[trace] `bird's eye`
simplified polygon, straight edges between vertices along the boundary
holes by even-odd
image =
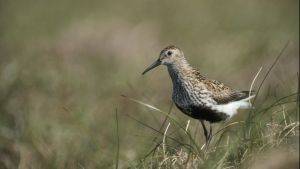
[[[172,51],[168,51],[167,54],[169,56],[173,55],[172,54]]]

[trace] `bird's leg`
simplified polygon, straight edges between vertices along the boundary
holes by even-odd
[[[212,125],[213,124],[209,123],[209,128],[210,126],[208,137],[208,145],[212,139]]]
[[[206,145],[207,147],[209,137],[208,133],[203,120],[200,120],[201,124],[203,128],[204,133],[206,141]]]

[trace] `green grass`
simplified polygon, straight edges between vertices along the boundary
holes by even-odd
[[[135,168],[246,168],[253,167],[248,164],[253,164],[257,156],[261,155],[265,158],[263,155],[269,151],[273,151],[283,147],[287,150],[275,151],[279,154],[288,152],[291,158],[298,155],[299,121],[294,121],[292,116],[297,116],[297,106],[294,100],[283,103],[286,105],[290,103],[289,110],[282,109],[283,104],[271,105],[265,108],[252,110],[253,116],[247,116],[252,119],[245,119],[245,121],[233,122],[228,122],[228,124],[222,124],[217,127],[222,129],[215,130],[213,141],[207,151],[198,148],[203,144],[203,135],[202,139],[191,136],[199,131],[200,128],[189,126],[188,130],[182,128],[181,124],[172,117],[170,117],[170,124],[180,128],[175,132],[181,132],[184,138],[183,142],[178,138],[173,138],[172,134],[168,135],[162,131],[155,130],[154,128],[140,121],[135,120],[140,124],[149,129],[157,132],[160,139],[156,140],[153,147],[146,156],[142,158],[130,167]],[[259,118],[258,120],[254,120],[259,114],[254,112],[259,112],[263,114],[268,114],[268,118]],[[297,161],[288,161],[287,166],[290,163],[297,164]],[[289,101],[292,97],[283,97]],[[291,96],[295,98],[295,94]]]
[[[298,154],[299,111],[297,97],[299,81],[299,1],[292,0],[265,2],[254,0],[247,2],[239,0],[225,1],[215,1],[193,0],[188,3],[181,1],[143,1],[139,0],[121,1],[96,0],[84,1],[55,0],[39,2],[29,1],[2,1],[0,7],[0,168],[63,168],[155,168],[160,165],[164,168],[189,168],[201,166],[203,168],[243,168],[260,167],[261,160],[265,162],[272,161],[293,163]],[[171,100],[172,84],[165,69],[161,67],[151,72],[146,76],[141,76],[141,72],[158,57],[160,50],[168,44],[174,44],[182,48],[189,62],[210,78],[219,80],[237,89],[247,90],[258,70],[262,68],[253,89],[260,91],[255,103],[255,109],[241,112],[228,122],[214,125],[214,133],[223,128],[214,138],[210,148],[206,153],[201,148],[204,142],[201,126],[197,120],[190,119],[173,106]],[[132,102],[127,98],[133,98],[149,105],[155,105],[160,111]],[[287,41],[291,41],[279,59],[275,62],[276,58]],[[185,131],[188,120],[190,120],[188,130]],[[259,87],[265,76],[264,84]],[[170,123],[168,131],[165,127]]]

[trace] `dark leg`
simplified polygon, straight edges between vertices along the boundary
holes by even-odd
[[[208,144],[209,144],[212,138],[212,125],[213,124],[209,123],[210,129],[209,128],[208,140]]]
[[[201,124],[203,128],[204,133],[206,141],[206,146],[207,146],[209,138],[209,136],[205,125],[203,120],[200,120]]]

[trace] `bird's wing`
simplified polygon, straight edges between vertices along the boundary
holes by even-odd
[[[206,79],[203,82],[208,90],[212,93],[212,98],[219,104],[225,104],[234,101],[238,101],[246,98],[249,97],[249,91],[241,91],[235,90],[227,86],[220,82],[219,81]],[[252,94],[254,92],[251,92],[251,96]]]
[[[225,104],[230,102],[235,101],[241,100],[246,98],[249,97],[249,91],[241,91],[235,90],[216,80],[207,79],[205,76],[203,76],[197,71],[195,74],[198,80],[203,84],[204,84],[206,89],[211,92],[212,96],[212,97],[217,103],[218,104]],[[252,90],[251,95],[255,93]]]

